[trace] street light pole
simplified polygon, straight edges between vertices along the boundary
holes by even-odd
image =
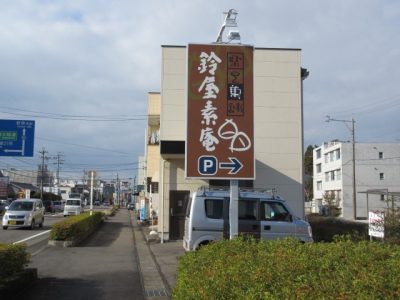
[[[353,165],[352,163],[353,171],[353,208],[354,206],[353,213],[353,217],[355,221],[357,217],[356,210],[356,182],[355,159],[355,121],[353,117],[352,119],[352,142],[352,155]]]
[[[326,122],[334,121],[339,122],[348,123],[352,123],[352,126],[350,130],[352,134],[352,173],[353,198],[353,219],[356,220],[357,215],[356,210],[357,212],[356,203],[356,181],[355,160],[355,121],[353,117],[351,120],[346,120],[334,119],[327,115],[327,119]]]

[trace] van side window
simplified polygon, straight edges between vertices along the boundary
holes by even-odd
[[[205,209],[206,215],[208,218],[215,219],[222,219],[223,217],[223,200],[210,199],[206,199],[205,202]]]
[[[257,201],[251,201],[245,200],[247,201],[239,201],[239,213],[238,211],[239,219],[242,220],[257,220],[258,218],[258,208]]]
[[[286,208],[282,203],[276,202],[261,202],[261,218],[262,220],[271,221],[289,221],[290,219],[290,214]]]

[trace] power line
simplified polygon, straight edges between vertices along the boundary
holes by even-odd
[[[142,121],[154,118],[159,118],[155,116],[141,115],[128,116],[124,115],[78,115],[64,114],[41,112],[9,107],[5,106],[0,106],[3,110],[0,113],[35,118],[40,118],[58,120],[80,121],[97,122],[114,122],[137,121]],[[12,112],[14,111],[20,111],[18,112]]]
[[[363,104],[362,106],[358,105],[352,108],[348,108],[345,110],[332,112],[336,115],[340,115],[352,113],[359,114],[363,114],[367,113],[372,112],[376,113],[381,107],[383,111],[400,105],[400,100],[399,102],[400,96],[396,95],[391,97],[376,101],[371,103]]]
[[[68,145],[85,148],[92,149],[109,152],[113,152],[126,155],[131,155],[131,153],[120,151],[113,149],[109,149],[97,147],[85,145],[72,143],[67,143],[54,140],[40,137],[36,137],[36,139],[41,140],[43,140],[57,143],[62,144]]]

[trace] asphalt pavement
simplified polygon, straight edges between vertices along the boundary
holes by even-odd
[[[175,284],[177,260],[184,252],[181,241],[172,241],[161,244],[156,242],[147,243],[148,228],[137,224],[133,213],[125,209],[120,209],[115,216],[109,217],[92,236],[78,246],[65,248],[53,246],[48,246],[31,257],[30,268],[37,268],[38,280],[21,295],[12,299],[55,299],[59,300],[70,299],[78,300],[83,299],[110,299],[114,300],[123,299],[170,299],[172,289]]]

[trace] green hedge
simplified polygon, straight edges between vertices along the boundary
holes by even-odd
[[[332,242],[337,235],[350,235],[353,241],[369,240],[370,238],[368,234],[368,223],[364,222],[358,222],[347,220],[340,218],[321,216],[313,214],[306,217],[312,228],[314,242]],[[400,245],[400,210],[393,212],[386,212],[385,219],[385,243],[395,244]]]
[[[374,242],[366,242],[354,243],[347,240],[338,241],[334,243],[322,243],[302,244],[295,240],[290,239],[275,241],[259,241],[251,240],[245,241],[239,238],[231,241],[227,240],[213,243],[196,251],[187,253],[179,260],[176,285],[173,291],[173,299],[400,299],[400,247]]]
[[[356,241],[369,239],[368,232],[368,224],[366,223],[350,221],[339,218],[334,217],[330,217],[315,215],[310,215],[306,218],[310,224],[312,228],[313,238],[315,242],[333,242],[335,235],[350,235],[352,239]]]
[[[98,226],[103,220],[103,212],[94,212],[91,216],[89,212],[87,212],[76,216],[71,216],[66,218],[62,221],[54,224],[50,232],[50,240],[70,241],[78,239],[84,237],[98,227]]]
[[[30,254],[26,250],[26,245],[22,244],[18,244],[16,245],[0,243],[0,287],[4,286],[8,282],[15,278],[20,272],[24,270],[24,266],[29,262],[30,258]]]

